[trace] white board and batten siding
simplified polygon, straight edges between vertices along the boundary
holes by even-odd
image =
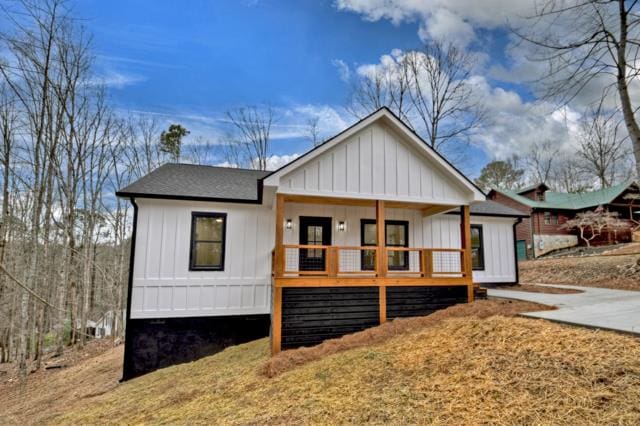
[[[262,205],[146,199],[137,199],[138,215],[131,307],[131,318],[150,318],[260,314],[268,314],[270,310],[270,285],[271,251],[274,245],[274,214],[270,207]],[[227,213],[224,271],[189,271],[189,262],[192,212],[214,212]]]
[[[424,203],[459,205],[466,204],[470,201],[470,192],[457,181],[448,177],[446,172],[432,159],[409,144],[391,128],[383,123],[376,122],[364,128],[339,144],[332,147],[279,178],[278,192],[296,194],[352,198],[363,198],[387,200],[412,201]]]
[[[513,225],[517,219],[512,218],[490,217],[471,216],[471,223],[474,224],[482,225],[484,246],[484,258],[485,268],[481,271],[473,271],[473,278],[475,283],[513,283],[517,280],[516,265],[514,231]]]
[[[484,270],[473,270],[474,283],[513,283],[516,279],[513,227],[515,218],[471,216],[471,223],[483,227]],[[361,246],[361,219],[375,219],[375,209],[371,207],[343,206],[293,203],[286,203],[285,208],[285,218],[292,220],[292,229],[284,231],[284,244],[299,244],[299,217],[305,216],[331,217],[333,221],[332,236],[332,244],[339,246]],[[411,209],[386,209],[386,219],[407,221],[409,228],[409,247],[428,248],[461,248],[460,223],[460,215],[441,214],[424,218],[419,210]],[[338,231],[336,224],[340,221],[345,222],[346,231]]]
[[[381,110],[314,151],[264,179],[263,205],[251,204],[168,200],[137,198],[138,215],[131,303],[131,318],[160,318],[268,314],[271,308],[271,254],[275,240],[275,212],[272,203],[275,193],[366,199],[374,199],[457,206],[484,200],[484,195],[456,170],[430,150],[416,136],[394,121],[389,112]],[[223,271],[189,271],[192,212],[215,212],[227,214],[224,264]],[[481,223],[484,228],[485,271],[474,271],[474,280],[478,282],[512,282],[515,278],[515,270],[512,219],[472,218],[472,223]],[[409,221],[409,247],[442,248],[460,248],[459,216],[442,214],[426,218],[416,209],[387,209],[387,218]],[[374,208],[330,205],[310,205],[287,203],[285,216],[296,220],[301,216],[324,216],[347,222],[346,233],[334,232],[333,245],[360,245],[360,219],[375,218]],[[288,231],[284,236],[285,243],[299,243],[297,233]]]
[[[471,225],[482,225],[484,260],[484,270],[473,270],[473,281],[477,283],[512,283],[516,281],[516,270],[513,226],[515,218],[476,216],[471,215]],[[460,216],[443,214],[427,218],[425,224],[425,231],[426,239],[429,243],[428,247],[444,247],[461,248],[460,231]]]

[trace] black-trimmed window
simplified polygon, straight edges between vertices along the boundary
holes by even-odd
[[[190,255],[190,262],[189,269],[201,271],[220,271],[224,270],[225,245],[226,223],[226,213],[192,212],[191,242]]]
[[[485,270],[484,253],[483,230],[482,225],[471,225],[471,239],[472,261],[472,270]]]
[[[385,223],[385,245],[388,247],[408,247],[408,233],[409,221],[387,220]],[[364,246],[373,246],[377,245],[376,238],[376,221],[371,219],[361,219],[361,244]],[[388,251],[388,270],[409,270],[409,251]],[[361,257],[361,270],[374,270],[375,251],[371,250],[363,250]]]

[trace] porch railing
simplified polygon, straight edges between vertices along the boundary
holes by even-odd
[[[378,263],[381,258],[387,258],[385,276],[390,277],[422,277],[427,278],[450,277],[464,277],[464,250],[449,248],[421,248],[387,247],[382,249],[381,257],[377,254],[380,249],[376,246],[338,246],[316,245],[283,245],[284,254],[283,277],[321,276],[330,277],[373,277],[378,276]]]

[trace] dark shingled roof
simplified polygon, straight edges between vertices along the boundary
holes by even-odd
[[[487,200],[482,202],[476,203],[471,205],[470,212],[472,215],[485,216],[494,216],[517,217],[528,217],[529,215],[520,211],[496,202],[491,200]]]
[[[210,201],[253,202],[259,202],[261,198],[258,181],[270,173],[265,171],[185,164],[170,164],[163,165],[126,187],[119,190],[115,195],[127,197],[182,199]]]
[[[119,190],[116,195],[123,197],[158,198],[195,200],[258,203],[261,199],[259,192],[259,181],[271,172],[264,171],[186,164],[177,164],[169,163],[160,167],[126,187]],[[527,217],[524,213],[493,201],[488,200],[471,205],[471,215],[518,217]]]

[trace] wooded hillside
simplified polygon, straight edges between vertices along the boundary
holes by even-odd
[[[1,204],[0,219],[0,362],[17,361],[24,376],[30,362],[38,369],[43,351],[47,349],[62,352],[67,345],[83,345],[87,338],[85,331],[88,320],[97,321],[105,312],[114,311],[111,321],[117,335],[122,333],[122,312],[125,307],[130,232],[132,211],[128,200],[114,198],[116,189],[145,174],[160,163],[164,154],[159,148],[160,130],[157,122],[146,118],[124,118],[113,110],[105,85],[94,73],[91,36],[73,16],[67,3],[60,0],[23,0],[0,8],[3,22],[8,23],[0,32],[0,166]]]

